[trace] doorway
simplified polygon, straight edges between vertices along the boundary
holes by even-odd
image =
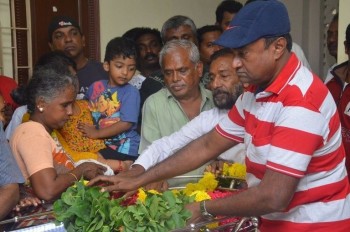
[[[26,28],[31,32],[29,33],[25,30],[14,30],[16,40],[14,41],[17,54],[13,56],[18,66],[18,70],[14,71],[18,75],[16,78],[20,86],[27,83],[32,73],[32,64],[35,64],[39,57],[50,50],[48,44],[48,26],[52,18],[59,15],[65,15],[74,18],[80,25],[86,41],[85,54],[89,59],[100,60],[100,43],[99,0],[31,0],[29,5],[25,3],[28,1],[18,0],[14,0],[14,8],[12,11],[15,16],[14,28]],[[26,22],[27,15],[30,14],[30,22]],[[27,45],[31,43],[32,49],[28,49]],[[28,12],[28,8],[31,10]]]

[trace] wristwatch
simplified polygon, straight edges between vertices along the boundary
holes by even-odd
[[[206,206],[205,205],[206,201],[201,201],[200,204],[200,211],[203,218],[204,216],[204,218],[209,220],[214,218],[215,217],[206,210]]]

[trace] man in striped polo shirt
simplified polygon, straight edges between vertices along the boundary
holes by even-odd
[[[216,42],[222,46],[232,48],[235,54],[233,64],[241,81],[251,86],[241,96],[225,118],[212,131],[196,140],[169,158],[150,169],[137,179],[131,179],[129,184],[116,182],[108,189],[131,190],[149,183],[185,173],[214,158],[224,151],[238,143],[246,143],[246,157],[248,189],[230,197],[190,204],[186,207],[193,213],[190,222],[196,222],[212,215],[261,216],[260,231],[315,231],[319,232],[338,231],[350,231],[350,191],[345,164],[345,154],[341,139],[341,130],[339,118],[334,101],[330,93],[320,79],[301,64],[295,54],[291,52],[292,40],[290,34],[290,24],[287,10],[281,2],[274,0],[253,2],[242,8],[235,17],[228,28]]]

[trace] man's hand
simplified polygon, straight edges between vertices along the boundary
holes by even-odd
[[[144,173],[145,171],[145,170],[141,165],[135,164],[133,165],[132,165],[130,169],[119,173],[118,172],[118,176],[123,177],[135,177],[140,175]]]
[[[139,179],[138,176],[131,176],[129,177],[117,175],[113,176],[105,176],[101,175],[94,178],[88,183],[88,186],[98,185],[102,183],[107,185],[102,188],[101,191],[109,191],[107,192],[115,191],[128,192],[136,190],[140,187],[141,187],[138,182]]]
[[[83,135],[89,138],[96,139],[98,139],[99,138],[98,133],[99,132],[98,129],[96,129],[94,125],[92,125],[85,123],[79,123],[77,127],[81,131]]]
[[[145,186],[144,189],[147,190],[155,190],[159,192],[163,192],[167,190],[169,186],[167,181],[161,181],[157,182],[151,183]]]
[[[220,160],[215,160],[211,162],[205,169],[205,170],[214,174],[217,176],[221,174],[222,174],[223,170],[223,166],[226,161]]]
[[[187,224],[196,223],[201,222],[199,221],[204,221],[204,217],[203,219],[200,210],[200,204],[199,202],[195,202],[186,205],[185,208],[191,212],[192,214],[191,218],[187,221]]]

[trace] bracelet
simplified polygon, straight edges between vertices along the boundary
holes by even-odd
[[[200,211],[202,216],[207,219],[212,219],[215,217],[210,213],[208,212],[205,205],[206,201],[206,200],[202,201],[200,203]]]
[[[74,173],[70,172],[68,174],[72,175],[75,179],[75,181],[78,181],[78,179],[76,175]]]

